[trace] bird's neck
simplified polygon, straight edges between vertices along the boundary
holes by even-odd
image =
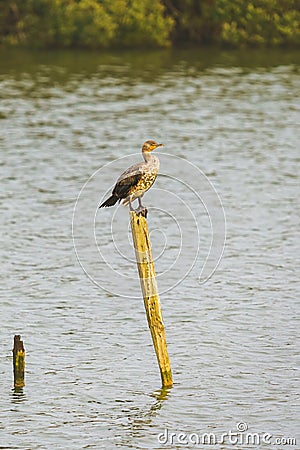
[[[153,154],[150,152],[142,152],[143,157],[146,163],[150,163],[156,161],[157,157]]]

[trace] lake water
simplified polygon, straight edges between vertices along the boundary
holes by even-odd
[[[70,52],[8,52],[1,50],[0,79],[1,261],[1,325],[0,380],[1,386],[0,447],[18,449],[79,449],[252,448],[299,448],[299,322],[299,220],[300,56],[291,50],[226,52],[211,50],[106,53]],[[157,154],[161,157],[161,176],[143,199],[149,210],[148,220],[174,381],[173,389],[161,391],[159,374],[140,292],[128,221],[128,211],[124,206],[97,211],[97,206],[108,193],[122,169],[139,160],[142,143],[151,138],[166,144]],[[26,386],[21,393],[12,390],[12,347],[14,334],[21,334],[26,348]],[[215,442],[201,444],[204,433],[213,433]],[[238,435],[221,437],[230,431]]]

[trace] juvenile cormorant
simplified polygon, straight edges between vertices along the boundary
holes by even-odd
[[[144,162],[133,165],[124,172],[121,175],[118,179],[110,197],[101,204],[99,208],[112,206],[116,203],[122,201],[122,204],[127,205],[129,204],[130,210],[134,210],[131,203],[136,199],[138,199],[139,205],[138,209],[135,211],[139,214],[147,215],[147,209],[142,204],[141,200],[145,192],[150,189],[157,177],[159,169],[159,161],[158,157],[151,153],[155,149],[164,145],[165,144],[160,144],[152,140],[148,140],[143,144],[142,151]]]

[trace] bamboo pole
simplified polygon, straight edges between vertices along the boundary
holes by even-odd
[[[156,276],[152,254],[147,221],[145,217],[141,215],[137,215],[134,211],[130,211],[130,220],[134,245],[135,249],[137,263],[146,314],[159,366],[163,387],[171,387],[173,383],[172,378],[172,373],[167,348],[166,338],[156,281]]]
[[[14,383],[14,388],[21,388],[25,386],[24,378],[25,366],[25,351],[24,347],[23,342],[20,335],[14,335],[13,361]]]

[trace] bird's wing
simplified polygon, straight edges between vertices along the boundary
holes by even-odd
[[[114,195],[121,199],[127,197],[130,193],[131,189],[135,187],[138,183],[142,177],[144,173],[144,163],[139,163],[132,166],[122,173],[117,182],[115,186],[113,191],[113,195]]]

